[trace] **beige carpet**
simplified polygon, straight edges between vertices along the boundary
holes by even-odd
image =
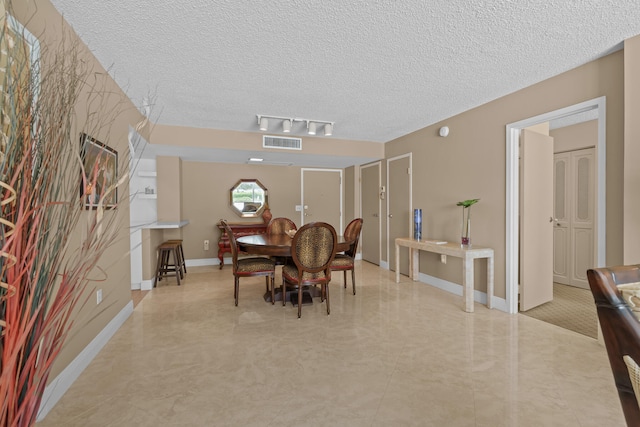
[[[522,313],[521,314],[538,319],[587,336],[597,339],[597,315],[593,297],[590,291],[585,289],[554,283],[554,296],[553,301],[546,303]]]

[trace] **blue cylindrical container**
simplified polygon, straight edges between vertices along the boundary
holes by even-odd
[[[420,209],[414,209],[414,239],[419,240],[421,239],[422,235],[422,210]]]

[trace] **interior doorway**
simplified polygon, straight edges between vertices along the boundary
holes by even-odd
[[[594,115],[598,121],[597,131],[598,135],[595,150],[595,186],[596,202],[594,222],[595,243],[594,260],[593,265],[597,267],[603,266],[605,262],[606,226],[606,207],[605,172],[606,150],[605,120],[606,116],[606,103],[605,96],[571,106],[506,125],[506,214],[506,295],[507,311],[511,313],[518,313],[519,276],[520,264],[519,256],[520,238],[519,222],[520,186],[519,178],[520,174],[519,156],[520,152],[520,139],[522,129],[539,124],[583,114]]]

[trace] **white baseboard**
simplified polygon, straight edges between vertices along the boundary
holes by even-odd
[[[463,295],[463,289],[462,285],[451,282],[435,277],[423,273],[419,273],[419,281],[422,283],[428,284],[442,290],[461,296]],[[506,301],[506,299],[502,298],[494,297],[492,299],[493,308],[501,311],[508,312]],[[474,290],[474,301],[486,305],[487,300],[487,296],[486,292]]]
[[[47,385],[44,391],[37,417],[37,421],[44,419],[49,412],[105,345],[133,312],[133,302],[130,301],[106,326],[80,353],[60,374]]]
[[[194,267],[207,266],[218,265],[221,263],[217,257],[216,258],[194,259],[189,259],[185,260],[186,267]],[[231,258],[225,258],[225,264],[231,265]]]
[[[152,289],[155,281],[155,278],[148,280],[143,280],[141,283],[141,285],[140,290],[144,291],[148,291]]]

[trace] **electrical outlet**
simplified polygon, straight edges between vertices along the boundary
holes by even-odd
[[[445,254],[441,254],[440,259],[441,263],[446,264],[447,262],[447,255]]]
[[[101,303],[103,298],[103,296],[102,289],[98,289],[96,293],[96,303],[97,305]]]
[[[210,241],[208,240],[204,240],[204,249],[205,251],[209,250],[210,245]]]

